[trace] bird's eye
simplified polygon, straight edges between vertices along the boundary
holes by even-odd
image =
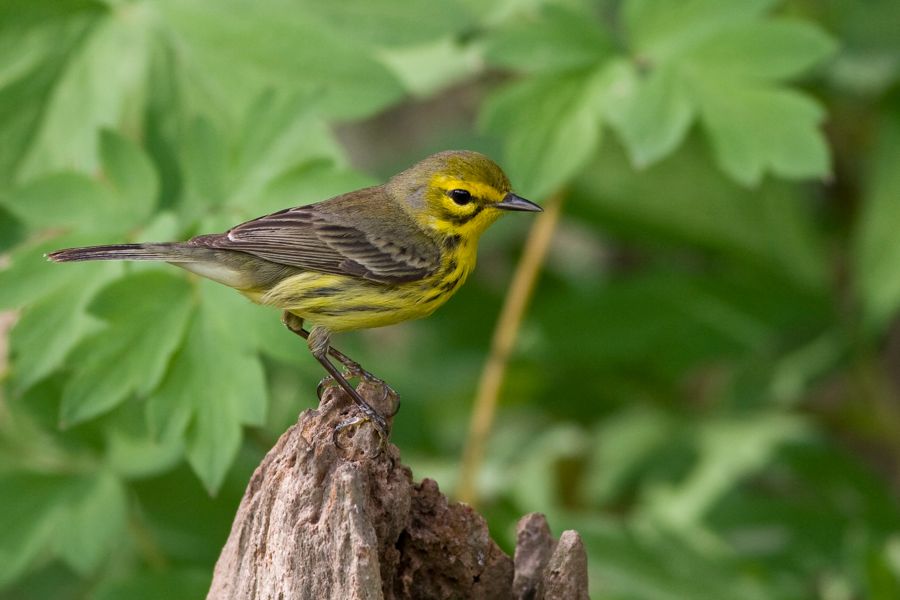
[[[472,201],[471,193],[464,189],[454,189],[447,193],[450,197],[456,204],[461,206],[467,204]]]

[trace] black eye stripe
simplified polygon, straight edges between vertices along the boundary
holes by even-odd
[[[484,207],[480,206],[476,206],[475,209],[468,214],[464,215],[448,215],[446,220],[455,225],[460,226],[464,225],[470,222],[482,212]]]
[[[447,192],[447,195],[457,204],[461,206],[467,204],[473,200],[471,194],[468,190],[462,189],[454,189]]]

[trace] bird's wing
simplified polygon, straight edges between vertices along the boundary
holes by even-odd
[[[328,201],[281,211],[238,225],[222,235],[196,237],[203,245],[248,253],[272,262],[307,270],[358,277],[384,283],[399,283],[425,278],[440,265],[439,248],[401,208],[368,190],[361,190],[356,197],[348,195]],[[378,202],[378,206],[365,206],[370,202]]]

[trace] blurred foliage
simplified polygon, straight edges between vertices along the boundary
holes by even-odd
[[[278,436],[312,400],[320,371],[273,311],[253,306],[233,292],[165,266],[141,264],[47,264],[43,253],[70,245],[182,238],[370,184],[436,149],[460,145],[491,153],[504,165],[521,195],[537,199],[562,188],[569,198],[540,287],[520,336],[479,487],[493,532],[508,549],[521,513],[545,511],[554,529],[578,528],[588,545],[593,597],[653,599],[900,598],[900,359],[897,315],[900,302],[900,6],[895,0],[537,0],[345,1],[5,0],[0,9],[0,309],[14,312],[0,413],[0,598],[194,598],[203,595],[249,473]],[[477,274],[452,302],[426,321],[344,337],[339,345],[392,383],[405,398],[393,435],[419,477],[433,477],[452,490],[474,385],[527,223],[510,217],[485,236]]]

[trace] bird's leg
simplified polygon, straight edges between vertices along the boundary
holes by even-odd
[[[310,333],[303,326],[304,319],[285,310],[282,315],[282,323],[292,332],[303,338],[304,340],[308,340]],[[331,375],[328,375],[320,380],[317,386],[316,393],[320,401],[325,390],[339,385]],[[329,348],[329,354],[334,349]],[[346,358],[344,354],[340,355]]]
[[[386,396],[392,396],[397,399],[397,405],[390,417],[394,417],[399,409],[399,397],[396,391],[383,380],[362,368],[360,364],[328,344],[328,354],[342,364],[345,369],[344,377],[348,379],[358,377],[368,382],[377,384],[381,386]],[[291,331],[308,341],[310,332],[303,327],[303,318],[284,310],[282,317],[283,324]],[[317,395],[320,400],[325,389],[340,384],[330,375],[320,381],[317,387]]]
[[[394,412],[388,416],[394,417],[399,410],[399,396],[393,388],[383,380],[364,369],[360,365],[338,350],[329,346],[329,355],[339,361],[345,367],[345,375],[349,378],[358,377],[367,382],[380,385],[386,399],[390,396],[396,400],[396,406]]]
[[[362,368],[360,364],[353,360],[343,353],[329,345],[328,350],[328,354],[340,362],[346,370],[345,376],[348,378],[356,377],[360,377],[369,381],[384,383],[384,382],[367,371]],[[303,327],[304,319],[292,313],[285,311],[282,316],[282,322],[289,330],[306,340],[309,338],[310,332]]]
[[[359,410],[363,413],[363,417],[355,417],[341,423],[334,430],[333,437],[335,445],[339,446],[338,435],[342,431],[365,420],[371,421],[380,436],[382,444],[386,442],[389,436],[389,431],[386,419],[362,398],[356,390],[348,383],[346,379],[328,359],[329,341],[329,330],[319,327],[314,327],[307,337],[308,346],[313,355],[331,376],[337,382],[356,404]]]

